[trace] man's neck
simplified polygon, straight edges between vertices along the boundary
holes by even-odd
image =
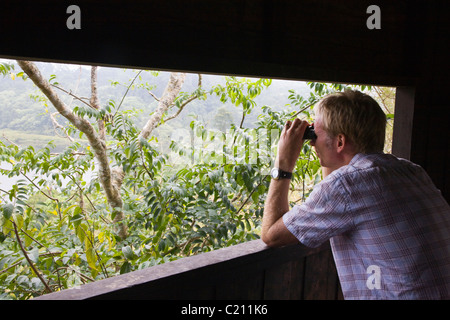
[[[334,171],[344,166],[349,164],[356,154],[357,153],[344,153],[346,154],[342,154],[342,156],[340,159],[334,166],[330,167],[322,167],[322,174],[323,178],[324,178]]]

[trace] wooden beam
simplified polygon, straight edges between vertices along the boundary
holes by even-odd
[[[301,245],[294,245],[281,248],[269,248],[260,240],[256,240],[234,246],[182,259],[83,285],[78,288],[65,290],[41,296],[35,299],[42,300],[68,300],[103,299],[251,299],[299,297],[298,290],[302,288],[304,279],[302,273],[304,257],[331,251],[328,243],[316,249],[307,248]],[[329,293],[336,289],[336,282],[331,283],[326,280],[319,279],[319,276],[327,278],[332,277],[336,281],[337,277],[335,270],[326,268],[325,273],[309,275],[309,281],[315,281],[320,284],[313,289],[318,298],[329,298]],[[273,276],[278,282],[271,282],[267,288],[265,283],[271,277],[266,277],[267,271],[274,272]],[[321,269],[321,265],[311,265],[316,260],[312,259],[309,266],[310,270]],[[322,258],[315,262],[320,264],[325,262]],[[278,266],[285,266],[292,263],[287,269]],[[333,288],[326,288],[321,285],[329,285]],[[325,291],[323,295],[318,294],[320,290]],[[329,252],[325,257],[332,257]]]
[[[412,144],[412,135],[414,111],[415,99],[415,91],[414,87],[396,87],[395,108],[395,112],[393,134],[392,153],[398,157],[410,159]]]
[[[389,85],[410,85],[415,71],[409,63],[414,62],[421,53],[420,45],[411,50],[405,39],[416,40],[408,34],[417,29],[414,25],[416,17],[413,13],[421,9],[421,3],[414,5],[405,0],[377,0],[382,12],[381,30],[369,30],[365,24],[369,16],[366,11],[373,1],[365,0],[347,0],[345,5],[335,1],[297,0],[244,0],[240,1],[178,0],[130,1],[126,3],[117,0],[103,1],[80,0],[76,2],[81,10],[81,30],[69,30],[65,24],[70,15],[66,13],[67,3],[47,0],[33,1],[1,0],[0,11],[7,12],[0,21],[0,37],[5,45],[0,48],[0,56],[29,59],[152,69],[268,77],[275,78]]]

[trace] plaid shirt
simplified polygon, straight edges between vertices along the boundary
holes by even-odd
[[[386,154],[357,154],[349,164],[334,171],[316,186],[306,202],[293,208],[283,216],[283,221],[290,232],[298,238],[300,242],[309,247],[317,247],[329,239],[345,299],[450,299],[450,207],[424,170],[419,166],[408,161]]]

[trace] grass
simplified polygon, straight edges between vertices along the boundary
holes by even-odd
[[[0,140],[7,144],[13,143],[18,145],[22,147],[32,146],[36,149],[46,146],[48,142],[53,141],[55,147],[54,152],[59,152],[71,144],[67,138],[63,138],[55,135],[51,135],[32,133],[25,132],[16,130],[6,129],[0,129]]]

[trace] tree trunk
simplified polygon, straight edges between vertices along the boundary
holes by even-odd
[[[60,114],[70,121],[76,128],[85,134],[94,152],[99,164],[99,178],[105,193],[109,205],[111,206],[114,213],[114,221],[117,226],[117,234],[124,240],[127,236],[127,226],[123,223],[124,215],[122,209],[123,203],[120,194],[120,189],[114,183],[118,179],[113,179],[112,176],[104,138],[101,127],[99,136],[90,122],[85,119],[81,118],[74,114],[70,108],[66,106],[52,88],[48,81],[42,75],[34,63],[27,61],[23,61],[17,60],[18,64],[34,83],[50,101]],[[92,106],[98,108],[98,98],[96,98],[96,88],[92,90],[93,96],[91,99]],[[96,81],[96,74],[94,69],[91,75],[91,80]]]
[[[184,73],[171,73],[169,81],[166,87],[162,96],[159,100],[157,108],[153,115],[150,118],[145,125],[140,134],[140,137],[147,139],[151,134],[153,130],[160,122],[164,113],[166,112],[173,103],[178,95],[185,80],[186,74]]]

